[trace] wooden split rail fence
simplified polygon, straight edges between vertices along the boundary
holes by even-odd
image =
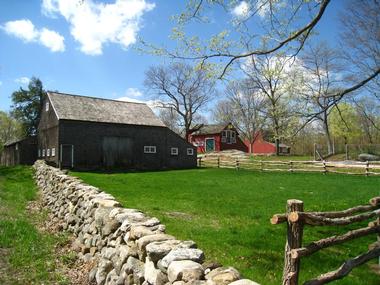
[[[246,157],[235,158],[219,156],[206,156],[198,158],[198,167],[206,167],[229,168],[238,170],[241,169],[262,171],[295,172],[311,172],[327,174],[328,173],[336,173],[356,175],[363,175],[367,176],[380,175],[380,161],[372,162],[355,162],[355,164],[346,164],[334,162],[320,161],[275,161],[257,160]]]
[[[341,211],[325,212],[304,212],[304,205],[303,201],[297,200],[287,200],[286,214],[276,214],[271,219],[272,224],[287,223],[287,241],[285,247],[285,260],[282,285],[297,285],[300,271],[300,262],[302,257],[308,256],[322,249],[372,234],[377,234],[377,241],[370,245],[368,251],[352,259],[347,260],[337,269],[321,275],[302,284],[307,285],[316,285],[325,284],[345,277],[356,267],[365,263],[372,259],[380,256],[380,197],[376,197],[371,199],[367,205],[361,205]],[[302,245],[303,232],[303,228],[308,225],[315,226],[342,226],[365,221],[371,219],[376,219],[368,223],[369,226],[349,231],[343,235],[332,236],[313,242],[307,245]]]

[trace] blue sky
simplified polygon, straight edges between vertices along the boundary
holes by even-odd
[[[173,47],[174,43],[170,41],[169,36],[174,23],[170,21],[170,16],[180,12],[184,8],[185,1],[171,0],[112,0],[106,1],[84,0],[92,4],[91,8],[79,11],[75,6],[80,0],[0,0],[0,110],[8,111],[11,105],[10,94],[21,86],[25,88],[28,78],[35,76],[41,79],[46,89],[69,93],[116,99],[125,96],[139,100],[149,100],[143,85],[145,70],[151,65],[162,63],[162,58],[140,53],[133,47],[134,38],[141,37],[148,42]],[[337,16],[345,0],[334,0],[328,8],[327,13],[317,27],[320,34],[319,38],[334,44],[337,36],[338,26]],[[225,28],[232,16],[227,14],[222,17],[217,14],[211,14],[213,24],[206,26],[191,26],[191,33],[206,35]]]

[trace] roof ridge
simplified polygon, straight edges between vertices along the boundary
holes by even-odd
[[[119,100],[106,98],[102,98],[98,97],[90,96],[76,94],[66,93],[56,91],[52,91],[48,90],[47,93],[52,94],[50,93],[54,93],[66,96],[78,97],[94,99],[101,100],[117,102],[123,103],[140,104],[147,105],[148,107],[147,103],[141,102],[132,102]]]

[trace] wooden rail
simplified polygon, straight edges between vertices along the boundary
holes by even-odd
[[[380,175],[380,162],[357,162],[352,165],[347,165],[335,162],[319,161],[277,161],[255,160],[248,157],[242,157],[234,158],[223,156],[207,156],[198,158],[198,167],[206,167],[229,168],[238,170],[241,169],[274,172],[279,172],[302,173],[308,172],[328,174],[329,173],[334,173],[352,175],[356,175],[373,176]]]
[[[373,234],[380,236],[380,197],[375,197],[369,200],[369,204],[356,206],[342,211],[320,212],[304,212],[304,205],[303,201],[297,200],[287,200],[286,214],[276,214],[270,220],[272,224],[287,223],[287,239],[285,247],[285,258],[282,285],[298,285],[299,280],[301,257],[309,256],[322,249]],[[348,275],[354,268],[363,264],[374,258],[380,257],[380,242],[378,241],[370,245],[368,251],[352,259],[347,260],[337,269],[323,274],[302,284],[307,285],[315,285],[326,284],[336,280],[341,279]],[[318,240],[304,246],[302,245],[303,229],[307,225],[316,226],[337,226],[346,225],[367,220],[373,218],[377,219],[371,222],[365,227],[349,231],[341,235],[332,236]]]

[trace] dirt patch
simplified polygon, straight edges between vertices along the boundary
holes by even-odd
[[[169,217],[185,220],[192,220],[193,218],[193,216],[189,214],[181,212],[177,212],[175,211],[173,212],[166,212],[165,214]]]
[[[59,235],[66,235],[62,242],[58,242],[54,249],[55,263],[55,268],[58,273],[66,278],[69,283],[67,284],[86,285],[95,284],[89,282],[88,278],[90,270],[94,267],[96,260],[85,262],[79,258],[77,254],[73,249],[73,245],[75,238],[73,235],[63,231],[63,223],[61,222],[50,213],[46,212],[45,206],[43,207],[40,197],[35,201],[30,201],[27,206],[27,211],[36,218],[34,223],[38,230],[43,233],[47,233],[58,236]]]

